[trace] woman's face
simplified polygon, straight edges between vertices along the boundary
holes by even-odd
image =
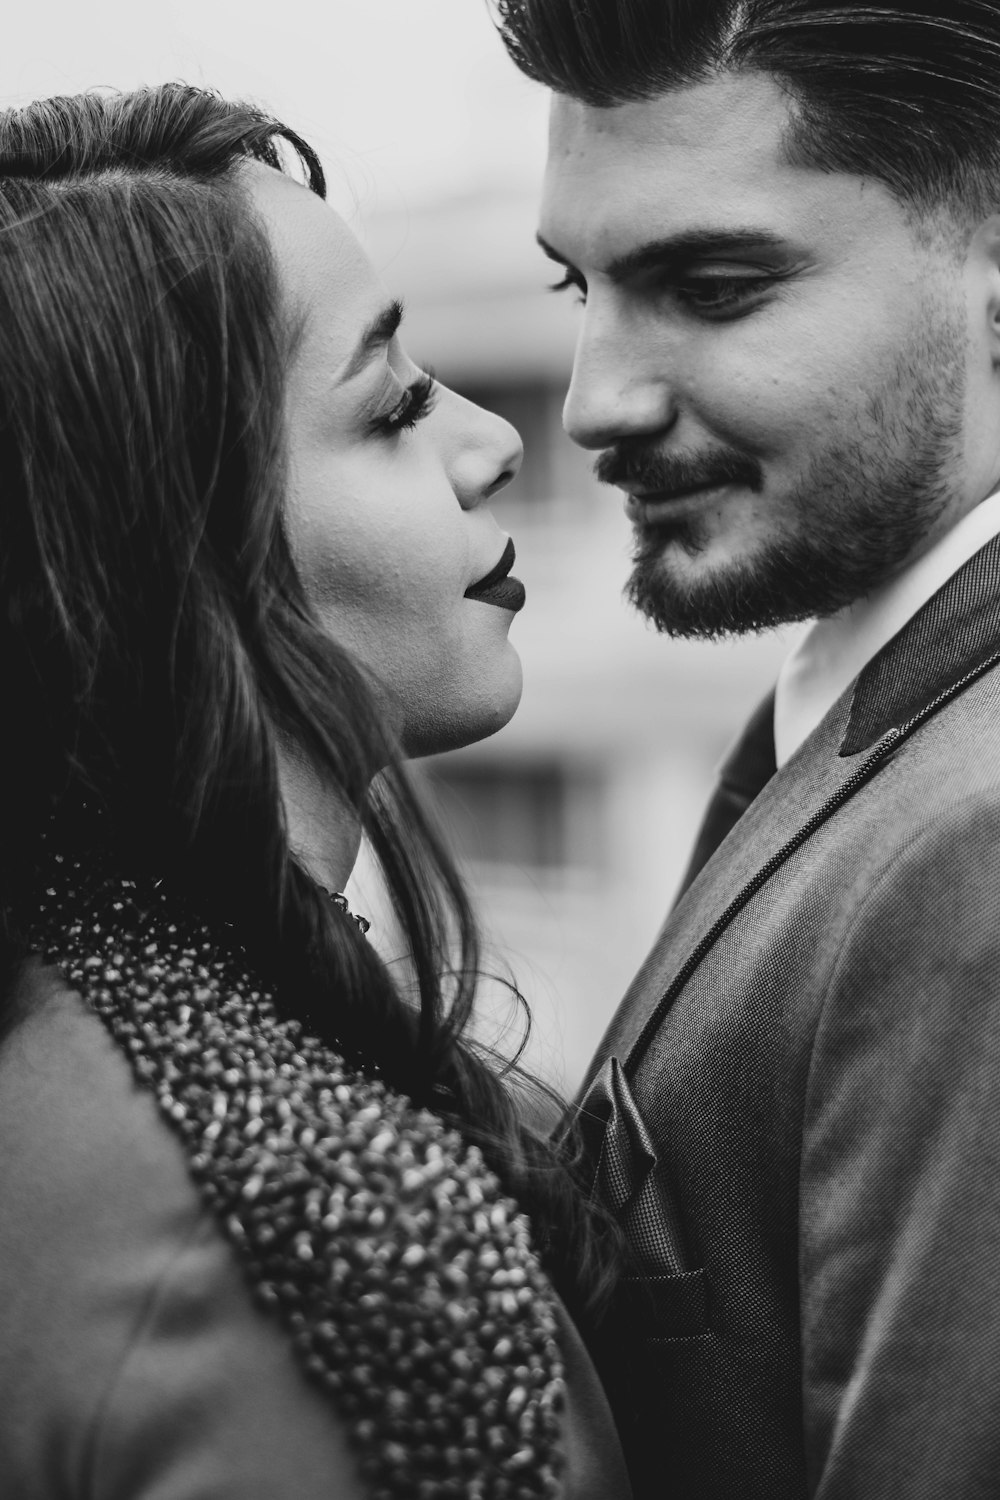
[[[287,383],[286,422],[289,456],[287,527],[292,551],[310,600],[334,639],[374,672],[389,693],[407,753],[418,756],[486,737],[508,722],[522,691],[520,661],[507,637],[523,594],[515,580],[500,582],[476,599],[467,592],[500,565],[508,539],[489,510],[488,500],[517,473],[523,453],[517,433],[506,422],[426,379],[405,354],[396,332],[400,309],[390,300],[355,238],[337,214],[312,193],[276,171],[255,164],[247,169],[252,195],[273,243],[287,306],[303,327]]]

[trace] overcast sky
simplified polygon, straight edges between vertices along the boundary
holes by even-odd
[[[102,85],[125,87],[177,78],[263,101],[316,145],[332,173],[336,201],[357,199],[365,213],[482,187],[537,184],[543,165],[546,103],[543,92],[520,77],[506,59],[483,0],[193,0],[36,0],[6,7],[0,76],[0,103],[17,104],[42,95]]]

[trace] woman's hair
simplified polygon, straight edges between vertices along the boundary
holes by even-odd
[[[275,984],[276,1004],[352,1059],[463,1128],[532,1217],[553,1273],[572,1260],[587,1299],[600,1298],[595,1224],[559,1153],[520,1122],[508,1089],[466,1038],[479,964],[476,929],[459,877],[412,793],[364,673],[321,627],[302,590],[284,530],[283,392],[293,342],[266,234],[253,212],[242,167],[250,159],[278,168],[292,155],[315,193],[326,192],[318,157],[294,132],[254,108],[179,84],[132,92],[49,99],[0,115],[0,692],[6,711],[0,823],[0,898],[8,975],[25,951],[19,910],[47,828],[65,831],[94,816],[124,856],[144,862],[229,924]],[[419,1004],[405,1000],[373,948],[330,902],[289,849],[275,748],[283,736],[304,751],[345,806],[360,815],[407,941]]]
[[[793,116],[786,149],[794,163],[877,178],[904,203],[922,212],[945,207],[960,221],[994,212],[1000,207],[1000,8],[999,0],[926,0],[825,3],[821,0],[585,0],[491,0],[508,51],[521,70],[555,90],[601,108],[651,98],[677,87],[707,81],[726,72],[758,71],[773,76],[789,93]]]

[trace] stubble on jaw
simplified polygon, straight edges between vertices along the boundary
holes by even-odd
[[[858,437],[840,437],[817,449],[785,506],[787,523],[753,553],[727,565],[698,567],[710,546],[709,527],[696,512],[667,525],[637,529],[631,573],[624,596],[663,633],[675,637],[715,640],[764,630],[786,623],[833,614],[871,592],[918,555],[953,499],[961,462],[966,376],[966,336],[957,305],[940,306],[901,355],[884,389],[868,396],[853,425]]]

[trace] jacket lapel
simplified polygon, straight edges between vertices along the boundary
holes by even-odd
[[[973,557],[873,659],[790,760],[770,778],[728,832],[684,892],[610,1025],[584,1088],[588,1087],[608,1056],[618,1056],[629,1070],[690,976],[735,915],[777,868],[888,762],[901,740],[979,674],[1000,660],[1000,540],[996,538]]]
[[[848,723],[840,750],[842,756],[857,755],[869,747],[889,729],[919,715],[924,707],[988,659],[1000,644],[1000,536],[988,543],[964,565],[862,671],[855,686]]]
[[[857,777],[858,763],[837,754],[849,721],[850,693],[840,700],[801,748],[768,782],[725,837],[676,905],[616,1014],[600,1048],[588,1084],[608,1055],[616,1055],[628,1068],[653,1030],[699,960],[725,929],[737,909],[749,899],[781,857],[821,811],[849,793]]]

